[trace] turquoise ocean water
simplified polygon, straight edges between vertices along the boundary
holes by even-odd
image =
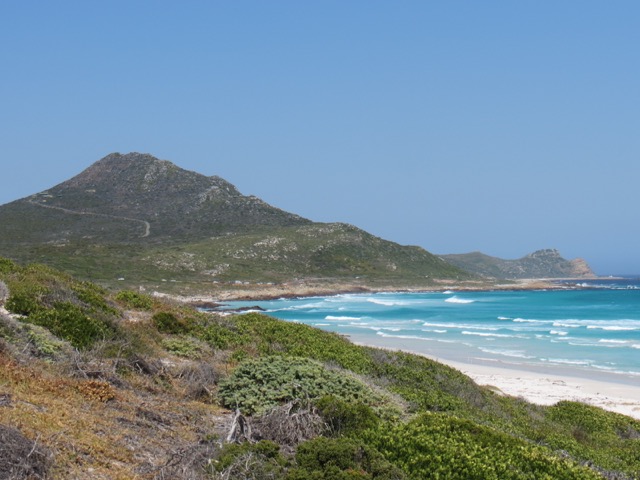
[[[423,353],[446,360],[530,369],[551,373],[606,377],[610,380],[640,384],[640,281],[632,279],[592,280],[560,290],[530,291],[507,291],[350,294],[265,301],[231,302],[229,308],[258,305],[270,315],[284,320],[302,323],[346,335],[357,342]]]

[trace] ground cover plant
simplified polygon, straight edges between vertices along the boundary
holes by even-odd
[[[15,464],[36,478],[227,479],[231,478],[338,479],[508,478],[513,479],[640,478],[640,421],[570,401],[550,407],[537,406],[481,387],[456,370],[423,357],[354,345],[338,335],[252,313],[225,317],[133,291],[109,291],[47,267],[35,265],[22,266],[0,258],[0,302],[10,313],[0,313],[0,439],[0,455],[13,463],[25,448],[34,449],[33,464]]]

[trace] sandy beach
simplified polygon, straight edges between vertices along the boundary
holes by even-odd
[[[477,383],[508,395],[523,398],[533,403],[543,405],[552,405],[563,400],[577,401],[629,416],[640,420],[640,378],[609,373],[567,368],[559,368],[535,369],[502,362],[479,362],[474,359],[461,357],[460,351],[443,349],[436,351],[425,351],[422,343],[409,340],[400,341],[378,337],[372,342],[369,336],[354,336],[350,338],[354,343],[376,347],[400,350],[424,356],[448,365],[459,370],[473,379]],[[322,288],[309,288],[301,285],[294,289],[289,285],[255,288],[246,288],[225,292],[215,298],[179,298],[178,300],[193,303],[206,300],[214,302],[222,302],[234,299],[259,299],[285,297],[304,297],[314,295],[336,294],[335,285]],[[515,284],[501,285],[493,285],[487,290],[538,289],[557,289],[561,287],[546,280],[534,279],[520,281]],[[485,290],[487,285],[455,285],[457,291]],[[355,288],[342,288],[337,290],[357,292],[363,289]],[[368,291],[388,291],[393,289],[381,289],[368,289]],[[441,288],[450,288],[449,284]]]
[[[552,405],[563,400],[580,402],[632,417],[640,421],[640,379],[623,376],[616,377],[605,374],[598,374],[597,377],[591,378],[575,375],[568,369],[561,373],[557,370],[546,372],[515,368],[511,366],[495,366],[477,363],[468,363],[426,353],[414,348],[401,347],[382,341],[376,344],[369,342],[362,342],[352,337],[353,343],[379,348],[387,348],[421,355],[452,367],[467,375],[480,385],[489,387],[506,395],[522,398],[532,403],[542,405]]]
[[[640,420],[640,386],[574,377],[568,377],[551,374],[543,374],[530,371],[501,368],[439,360],[461,371],[470,377],[478,384],[493,387],[508,395],[524,398],[530,402],[543,405],[552,405],[562,400],[568,400],[581,402],[615,412],[630,416]]]

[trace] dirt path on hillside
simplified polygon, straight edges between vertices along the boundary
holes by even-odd
[[[47,205],[30,200],[27,200],[27,203],[38,206],[44,208],[52,209],[61,211],[68,214],[87,215],[118,219],[140,223],[144,225],[145,229],[144,233],[139,238],[144,238],[149,236],[151,231],[151,226],[149,222],[144,220],[121,216],[82,211],[73,210],[57,206]]]

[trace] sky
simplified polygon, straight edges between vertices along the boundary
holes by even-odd
[[[316,221],[344,221],[401,244],[419,245],[436,254],[477,251],[503,258],[518,258],[541,248],[557,248],[565,258],[583,257],[598,274],[640,274],[640,211],[637,192],[640,179],[640,3],[634,0],[410,1],[346,0],[297,1],[66,1],[3,0],[0,9],[0,205],[42,191],[73,176],[111,152],[144,152],[206,175],[219,175],[237,186],[241,192]]]

